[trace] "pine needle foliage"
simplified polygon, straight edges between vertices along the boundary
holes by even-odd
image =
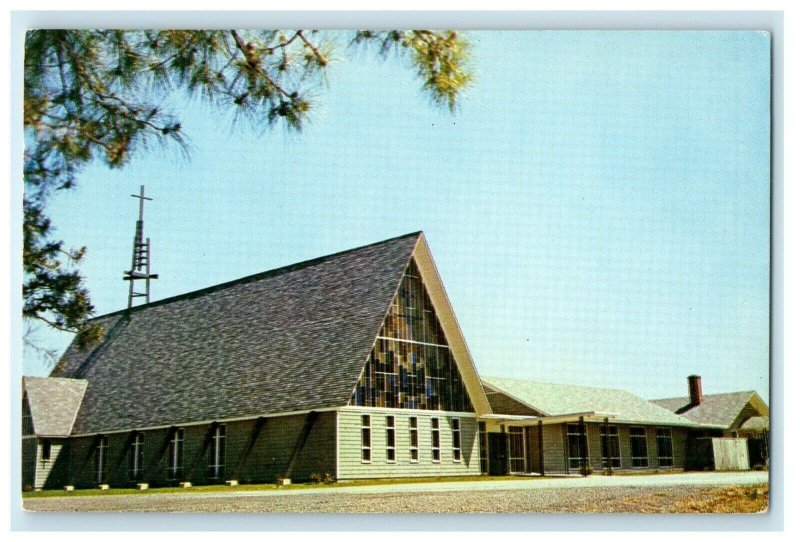
[[[280,124],[288,130],[301,132],[314,109],[314,98],[344,34],[302,30],[99,30],[32,30],[26,34],[24,73],[24,247],[23,318],[42,322],[54,328],[77,333],[79,344],[87,349],[102,339],[102,330],[87,322],[94,309],[78,267],[87,249],[65,250],[61,241],[53,239],[54,229],[46,214],[46,202],[56,192],[74,187],[81,170],[97,160],[112,168],[123,168],[133,156],[157,145],[174,145],[188,153],[180,120],[163,106],[169,97],[181,92],[188,98],[198,98],[219,109],[231,110],[257,128],[270,128]],[[378,48],[379,56],[386,56],[391,52],[406,60],[422,82],[422,90],[435,104],[453,111],[469,81],[467,41],[454,31],[358,31],[351,34],[350,45]]]

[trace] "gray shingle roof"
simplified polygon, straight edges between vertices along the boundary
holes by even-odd
[[[589,412],[612,414],[614,421],[622,423],[638,423],[683,426],[694,426],[692,422],[644,399],[622,390],[540,382],[493,377],[482,377],[483,382],[490,387],[507,394],[514,398],[547,415],[552,416]]]
[[[717,426],[721,428],[729,428],[735,421],[742,410],[756,392],[751,390],[746,391],[716,394],[704,394],[700,405],[683,411],[690,403],[689,397],[670,398],[653,400],[652,402],[673,412],[681,411],[680,415],[699,424]]]
[[[739,428],[740,430],[751,431],[760,431],[769,429],[769,418],[762,416],[754,416],[749,418],[744,422],[743,422]]]
[[[75,379],[35,377],[25,376],[23,380],[23,389],[26,394],[31,414],[35,434],[41,436],[70,436],[76,417],[87,387],[87,381]]]
[[[347,404],[421,232],[417,232],[375,244],[308,261],[135,308],[127,320],[123,310],[95,319],[106,328],[106,341],[91,353],[80,352],[72,344],[51,375],[86,379],[90,383],[72,433],[79,434],[168,425],[342,406]]]

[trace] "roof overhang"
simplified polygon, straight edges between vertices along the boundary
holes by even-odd
[[[492,421],[500,423],[526,426],[527,425],[546,425],[566,423],[578,423],[582,420],[585,422],[603,422],[607,420],[612,421],[615,416],[614,414],[598,412],[580,412],[550,416],[535,416],[492,414],[487,414],[479,416],[480,421]]]

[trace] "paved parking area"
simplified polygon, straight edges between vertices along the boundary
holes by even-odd
[[[293,494],[318,494],[333,491],[350,494],[403,493],[449,491],[531,490],[536,489],[622,487],[648,487],[746,485],[768,483],[768,472],[746,471],[744,472],[717,472],[606,476],[598,475],[583,477],[570,476],[548,478],[532,477],[528,480],[500,480],[465,482],[414,483],[390,485],[357,486],[349,487],[344,483],[333,486],[324,486],[291,490]],[[275,491],[256,491],[243,493],[254,495],[276,495]]]

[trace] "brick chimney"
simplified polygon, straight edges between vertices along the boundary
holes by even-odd
[[[702,393],[701,376],[697,375],[689,375],[688,378],[688,387],[689,391],[690,403],[693,406],[699,406],[702,402]]]

